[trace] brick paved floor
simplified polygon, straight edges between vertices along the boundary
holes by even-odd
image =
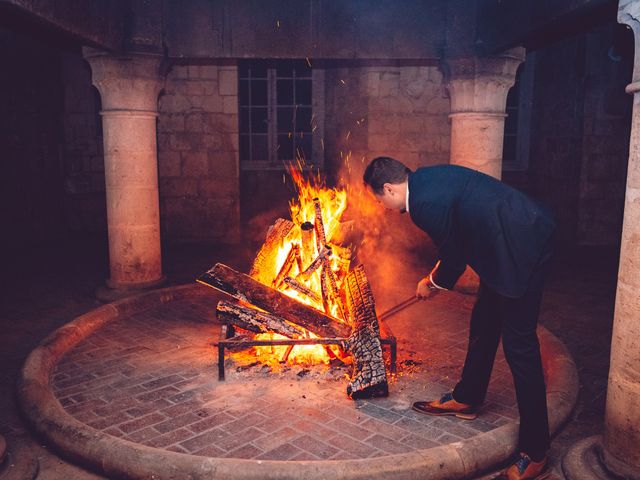
[[[392,380],[389,398],[354,402],[346,397],[344,376],[323,365],[310,368],[294,366],[281,373],[269,373],[259,367],[238,371],[232,369],[225,382],[217,381],[217,351],[211,344],[219,335],[219,325],[211,320],[217,297],[213,290],[202,287],[203,295],[195,300],[179,300],[114,322],[83,340],[62,359],[54,374],[54,391],[67,412],[79,420],[106,433],[149,446],[197,455],[280,460],[364,458],[427,448],[464,439],[495,428],[517,417],[510,377],[502,357],[497,363],[488,400],[479,419],[473,422],[424,416],[409,409],[413,401],[435,397],[452,387],[466,346],[465,325],[471,301],[465,297],[449,296],[427,306],[420,305],[397,320],[405,325],[399,333],[399,373]]]
[[[25,246],[23,252],[12,251],[0,272],[0,360],[3,366],[0,372],[0,432],[7,440],[9,448],[21,452],[16,462],[21,465],[36,459],[40,467],[39,480],[98,480],[106,477],[91,473],[59,457],[34,435],[19,414],[15,399],[15,382],[26,355],[49,333],[77,316],[99,305],[94,296],[94,289],[101,285],[108,274],[106,243],[101,239],[81,238],[39,248]],[[563,479],[559,461],[570,446],[587,436],[602,433],[617,266],[617,251],[603,249],[574,249],[558,254],[544,297],[541,322],[568,346],[577,363],[581,381],[579,402],[570,421],[554,439],[550,452],[554,480]],[[223,260],[244,271],[249,267],[247,261],[256,249],[223,251],[214,247],[189,245],[179,248],[164,248],[165,271],[173,283],[186,283],[217,261]],[[453,383],[461,358],[453,351],[441,351],[435,340],[424,333],[424,341],[413,341],[411,330],[423,331],[418,310],[390,319],[389,323],[397,335],[411,338],[410,344],[401,345],[404,358],[424,362],[418,367],[435,372],[440,371],[450,377],[439,381]],[[376,283],[372,286],[381,311],[407,296],[415,279],[415,275],[393,279],[381,288]],[[418,271],[430,268],[432,258],[428,255],[420,255],[420,260],[408,260]],[[446,369],[437,365],[437,359],[449,364]],[[443,307],[438,304],[433,307],[436,315]],[[430,314],[426,304],[423,311],[425,317]],[[217,374],[212,366],[212,381]],[[10,473],[0,477],[13,479]],[[397,393],[392,384],[392,396]]]

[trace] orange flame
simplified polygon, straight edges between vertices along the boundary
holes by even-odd
[[[315,299],[298,291],[285,283],[275,286],[283,293],[299,301],[322,311],[340,321],[347,322],[341,300],[338,295],[326,295],[324,304],[321,284],[322,268],[317,268],[311,275],[300,277],[300,275],[324,249],[324,245],[318,245],[317,232],[311,248],[303,248],[302,224],[309,222],[317,225],[315,201],[319,201],[326,240],[326,246],[330,247],[329,266],[339,290],[349,269],[351,253],[350,247],[338,245],[332,241],[340,225],[340,219],[347,206],[347,194],[345,190],[326,187],[325,183],[318,173],[307,178],[303,175],[304,167],[303,160],[299,159],[295,165],[291,164],[287,165],[287,170],[295,185],[299,197],[289,202],[291,218],[295,226],[278,250],[273,260],[276,274],[282,269],[293,246],[297,245],[301,257],[299,262],[294,262],[287,276],[293,278],[314,293]],[[289,352],[287,364],[329,364],[331,355],[341,357],[338,347],[317,345],[297,345]],[[286,355],[288,346],[259,346],[254,348],[257,359],[263,363],[274,365]],[[276,334],[266,333],[254,336],[258,340],[286,338]],[[311,332],[307,332],[309,338],[316,338]],[[260,280],[274,281],[274,278]]]

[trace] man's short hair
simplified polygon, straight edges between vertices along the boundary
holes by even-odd
[[[375,194],[383,195],[383,185],[386,183],[395,184],[399,184],[404,182],[411,171],[401,162],[390,157],[377,157],[371,161],[365,170],[363,177],[364,183],[372,189]]]

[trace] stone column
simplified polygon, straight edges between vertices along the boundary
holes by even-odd
[[[91,67],[93,83],[99,91],[102,99],[102,116],[109,247],[110,275],[106,285],[112,289],[125,290],[152,287],[162,282],[159,212],[156,133],[157,99],[163,84],[159,71],[162,57],[155,55],[138,55],[116,56],[86,48],[84,55]]]
[[[618,21],[631,27],[635,37],[635,57],[633,81],[625,90],[634,96],[623,226],[611,350],[611,357],[605,412],[605,425],[602,448],[605,465],[613,473],[628,479],[640,479],[640,202],[640,0],[621,0],[619,4]]]
[[[514,85],[516,70],[524,60],[525,50],[519,46],[496,56],[450,59],[446,63],[449,69],[448,87],[451,106],[451,134],[450,163],[465,166],[485,173],[497,178],[501,178],[506,100],[509,89]]]

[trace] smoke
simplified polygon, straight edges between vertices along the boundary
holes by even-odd
[[[414,225],[408,213],[402,214],[396,211],[386,210],[363,185],[362,176],[367,160],[362,162],[346,163],[341,172],[342,186],[348,190],[348,206],[342,220],[353,222],[353,230],[352,234],[355,262],[363,264],[374,294],[379,312],[414,294],[417,282],[428,273],[436,260],[435,248],[427,235]]]

